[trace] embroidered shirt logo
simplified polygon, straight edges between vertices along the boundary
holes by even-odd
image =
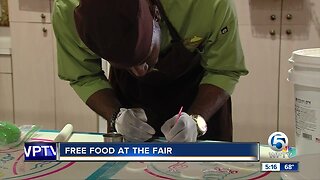
[[[224,34],[228,32],[228,27],[227,26],[221,29],[221,33]]]
[[[198,36],[193,36],[193,37],[185,39],[184,42],[185,47],[190,50],[193,50],[199,46],[203,40],[203,38]]]

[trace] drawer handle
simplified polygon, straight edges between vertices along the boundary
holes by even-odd
[[[292,14],[287,14],[286,18],[288,19],[286,20],[291,20],[293,18]]]
[[[287,35],[291,35],[292,34],[292,30],[291,29],[287,29],[286,32]]]
[[[42,30],[44,33],[47,33],[48,29],[47,31],[47,28],[43,27]]]
[[[45,14],[41,14],[41,18],[44,19],[46,18],[46,15]]]
[[[271,36],[272,36],[276,35],[276,31],[274,30],[270,30],[270,32],[269,32]]]
[[[270,18],[273,22],[274,21],[276,20],[276,15],[271,15]]]

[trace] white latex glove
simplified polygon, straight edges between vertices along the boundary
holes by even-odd
[[[161,128],[162,133],[164,134],[166,139],[170,142],[194,142],[197,140],[197,136],[198,134],[196,122],[188,114],[183,112],[180,117],[177,123],[176,124],[176,119],[178,115],[176,115],[165,122],[163,126]]]
[[[155,134],[155,130],[148,124],[147,123],[147,118],[144,110],[140,108],[135,108],[129,109],[121,108],[119,112],[115,121],[115,128],[117,132],[123,135],[126,140],[133,142],[145,141],[149,139]]]

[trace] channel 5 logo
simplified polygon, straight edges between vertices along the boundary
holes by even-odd
[[[284,133],[280,132],[275,132],[271,134],[268,139],[268,144],[270,147],[272,149],[276,151],[281,151],[287,147],[288,145],[288,139],[286,135]]]

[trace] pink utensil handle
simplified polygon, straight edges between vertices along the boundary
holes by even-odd
[[[175,121],[176,124],[181,116],[182,110],[183,110],[183,106],[182,106],[179,111],[178,115],[176,119],[176,123]]]

